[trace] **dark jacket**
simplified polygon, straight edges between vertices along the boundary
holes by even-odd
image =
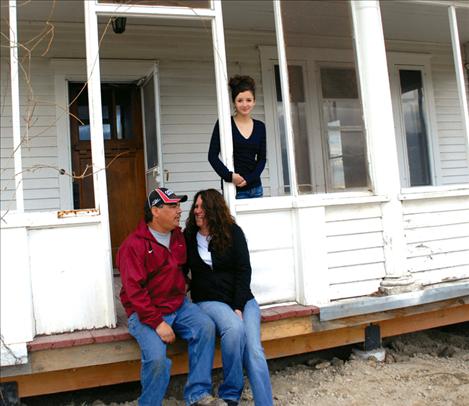
[[[150,232],[146,223],[142,220],[136,230],[128,236],[119,249],[116,262],[121,275],[122,287],[120,294],[120,298],[128,316],[135,312],[137,313],[141,322],[155,328],[163,321],[162,316],[173,312],[181,306],[185,297],[185,279],[182,268],[186,260],[185,240],[179,227],[172,231],[169,250],[164,246],[158,243]]]
[[[242,311],[246,302],[254,297],[250,289],[251,273],[251,269],[249,253],[247,243],[242,229],[238,225],[232,224],[232,244],[222,253],[216,252],[210,242],[209,249],[212,255],[212,261],[213,269],[200,258],[198,251],[196,234],[189,233],[185,229],[185,233],[187,248],[187,271],[191,270],[191,297],[194,302],[209,301],[219,301],[227,304],[234,309],[238,309]]]
[[[266,164],[266,131],[265,124],[261,121],[253,119],[253,130],[248,140],[241,134],[232,116],[231,121],[232,130],[233,150],[234,171],[242,176],[246,181],[246,186],[237,189],[239,191],[261,186],[261,176]],[[209,162],[218,175],[226,182],[231,182],[233,172],[229,171],[219,157],[220,151],[220,143],[219,124],[217,120],[213,130],[209,148],[208,157]]]

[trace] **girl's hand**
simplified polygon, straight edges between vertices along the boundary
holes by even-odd
[[[236,309],[235,311],[234,309],[235,314],[242,320],[243,320],[243,315],[241,310]]]
[[[241,183],[246,182],[242,176],[237,173],[233,173],[232,176],[232,182],[234,185],[239,187]]]

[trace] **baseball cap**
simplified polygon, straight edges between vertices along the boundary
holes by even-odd
[[[155,188],[148,196],[147,201],[148,207],[158,206],[162,204],[172,204],[187,201],[188,197],[187,195],[183,195],[179,196],[175,194],[172,190],[165,188]]]

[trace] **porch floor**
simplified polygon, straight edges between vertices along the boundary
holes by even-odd
[[[128,331],[127,324],[127,316],[119,298],[121,286],[121,281],[119,276],[114,276],[114,289],[117,324],[115,328],[103,328],[87,330],[58,334],[36,336],[28,345],[28,352],[52,349],[66,348],[71,347],[91,344],[115,342],[129,340],[133,339]],[[266,308],[261,310],[261,320],[263,323],[291,318],[310,316],[314,314],[319,314],[319,308],[315,306],[305,306],[294,304],[292,305],[282,305]]]

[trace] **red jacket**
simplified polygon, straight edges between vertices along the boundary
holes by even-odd
[[[185,279],[182,268],[186,261],[186,251],[185,240],[179,227],[173,230],[170,242],[170,250],[158,243],[148,229],[148,225],[142,220],[135,231],[127,237],[119,249],[116,262],[121,275],[122,287],[120,294],[120,298],[128,316],[135,312],[137,313],[141,322],[155,328],[163,321],[162,316],[172,313],[180,307],[185,297]]]

